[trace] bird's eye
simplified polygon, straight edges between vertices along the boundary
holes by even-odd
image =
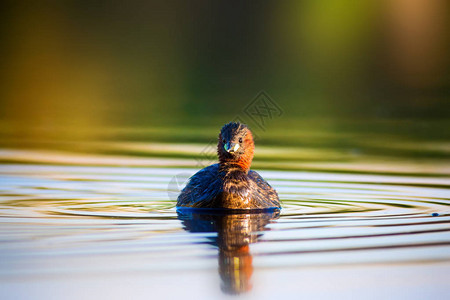
[[[239,143],[242,143],[242,138],[239,138]]]
[[[224,139],[222,141],[224,145],[226,142],[226,140]]]

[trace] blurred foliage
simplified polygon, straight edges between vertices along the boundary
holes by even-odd
[[[186,1],[19,1],[1,2],[1,45],[0,125],[3,134],[15,137],[52,137],[59,133],[65,138],[83,137],[99,127],[108,128],[187,126],[206,126],[216,131],[223,123],[238,117],[247,122],[244,109],[261,90],[265,90],[284,111],[283,115],[270,121],[273,129],[288,128],[295,131],[309,122],[327,127],[334,133],[351,121],[361,124],[371,120],[371,130],[376,130],[378,120],[408,120],[406,124],[439,120],[440,124],[448,119],[450,89],[449,84],[449,2],[442,0],[406,0],[364,1],[332,0],[233,2]],[[445,129],[430,134],[447,137]],[[398,123],[388,121],[393,127],[382,127],[393,131]],[[416,124],[407,131],[415,133]]]

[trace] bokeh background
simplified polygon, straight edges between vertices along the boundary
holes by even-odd
[[[443,0],[378,0],[356,1],[344,0],[268,1],[3,1],[0,10],[2,45],[1,49],[0,127],[2,147],[62,147],[56,142],[71,141],[106,141],[189,142],[206,143],[214,138],[223,124],[237,117],[255,127],[242,111],[262,89],[284,110],[282,116],[269,119],[259,136],[261,144],[345,148],[350,151],[388,152],[399,157],[406,154],[417,157],[448,156],[449,127],[450,65],[450,2]],[[392,143],[426,140],[439,141],[441,146],[420,149],[404,146],[386,149]],[[384,135],[375,145],[369,145],[378,135]],[[79,143],[66,148],[82,150]]]

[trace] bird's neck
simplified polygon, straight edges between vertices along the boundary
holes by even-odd
[[[223,161],[219,162],[219,168],[220,172],[229,174],[232,173],[243,173],[247,174],[249,170],[249,165],[246,164],[240,161]]]

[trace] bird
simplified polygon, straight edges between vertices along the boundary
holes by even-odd
[[[224,125],[219,133],[217,146],[218,162],[202,169],[192,176],[180,193],[177,199],[177,208],[199,208],[222,209],[240,210],[265,209],[280,209],[281,205],[278,195],[275,189],[255,171],[249,169],[253,158],[255,149],[253,135],[248,126],[239,122],[231,122]]]

